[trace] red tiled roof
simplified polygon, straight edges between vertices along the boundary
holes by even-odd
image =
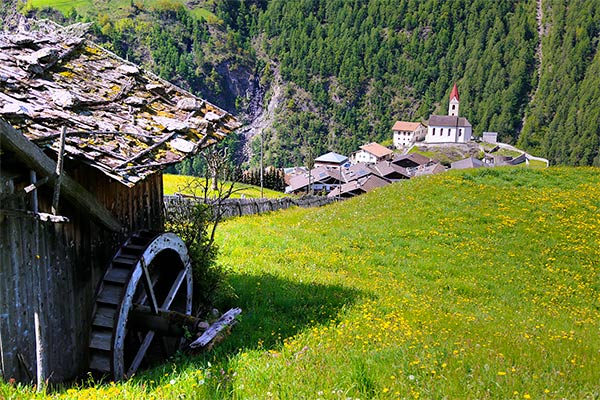
[[[377,157],[384,157],[393,153],[393,151],[384,146],[381,145],[375,142],[373,142],[359,147],[363,150]]]
[[[392,128],[393,131],[414,131],[422,124],[419,122],[418,122],[396,121]]]

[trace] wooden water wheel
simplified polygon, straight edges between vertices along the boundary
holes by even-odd
[[[131,236],[122,246],[112,260],[98,288],[92,320],[90,343],[90,369],[111,375],[116,381],[131,376],[141,367],[165,358],[172,354],[178,349],[187,326],[192,326],[198,321],[190,316],[192,309],[192,274],[187,248],[181,239],[173,233],[158,234],[154,232],[142,231]]]

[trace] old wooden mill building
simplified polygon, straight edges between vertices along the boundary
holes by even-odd
[[[175,235],[149,233],[163,231],[162,169],[198,152],[223,138],[239,125],[234,117],[215,106],[155,76],[84,39],[85,25],[61,27],[49,22],[38,22],[35,29],[22,29],[17,33],[0,33],[0,365],[2,378],[26,382],[49,378],[54,381],[70,379],[92,368],[122,378],[139,366],[153,342],[154,333],[139,329],[135,337],[129,335],[126,323],[134,303],[186,312],[191,308],[189,293],[191,281],[186,248]]]

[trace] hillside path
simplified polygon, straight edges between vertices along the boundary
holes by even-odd
[[[509,150],[518,152],[523,153],[524,153],[527,160],[527,164],[530,160],[538,161],[546,163],[546,167],[549,167],[549,160],[541,157],[534,156],[520,149],[508,144],[504,143],[495,143],[500,147]]]

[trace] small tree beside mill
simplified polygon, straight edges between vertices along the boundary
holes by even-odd
[[[122,379],[178,350],[183,335],[191,329],[199,332],[217,330],[218,324],[207,329],[192,314],[192,264],[205,245],[204,238],[188,249],[181,237],[165,231],[162,182],[162,169],[199,153],[222,140],[240,125],[232,115],[85,40],[85,24],[63,27],[47,22],[34,23],[34,28],[0,35],[0,225],[0,365],[2,378],[43,385],[46,381],[65,381],[90,370]],[[193,345],[203,346],[210,338],[200,336]],[[233,320],[235,312],[224,316],[222,323]]]

